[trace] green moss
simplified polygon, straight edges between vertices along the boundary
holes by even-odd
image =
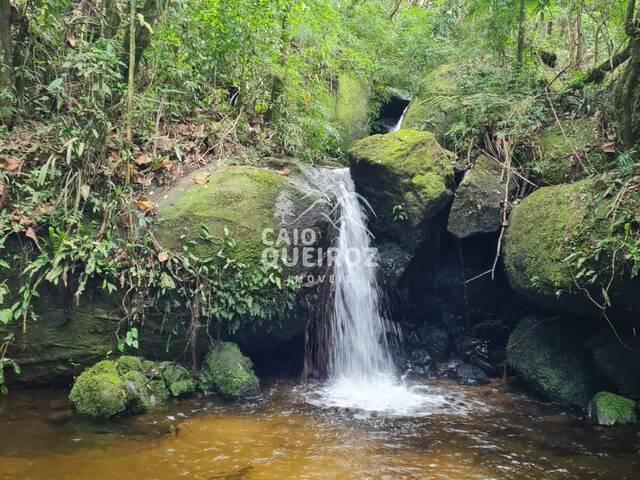
[[[604,162],[603,154],[592,149],[596,141],[594,120],[590,118],[567,120],[561,121],[561,126],[556,124],[543,131],[537,141],[538,151],[535,155],[536,159],[530,166],[534,180],[543,185],[554,185],[574,181],[601,170]]]
[[[401,130],[387,135],[375,135],[356,142],[349,151],[352,173],[359,189],[371,203],[377,217],[372,219],[374,231],[379,234],[409,248],[413,248],[420,239],[422,222],[432,218],[445,208],[452,195],[450,189],[453,183],[453,175],[452,154],[439,145],[432,133],[410,130]],[[400,222],[394,218],[393,208],[401,205],[407,218]]]
[[[407,128],[434,132],[439,140],[443,141],[446,134],[454,120],[452,114],[460,106],[460,101],[457,95],[458,91],[456,78],[458,67],[452,64],[448,64],[439,67],[426,75],[421,85],[421,91],[418,97],[411,102],[405,116],[403,125]]]
[[[560,321],[547,319],[543,321],[531,316],[522,320],[512,334],[507,345],[507,359],[509,366],[515,370],[519,378],[544,397],[571,407],[585,408],[593,392],[592,380],[593,376],[589,366],[588,358],[583,350],[581,340],[571,328]]]
[[[620,425],[632,423],[636,423],[638,419],[636,412],[636,402],[621,396],[607,392],[600,392],[595,395],[590,404],[589,411],[591,417],[601,425]]]
[[[111,417],[122,413],[126,410],[128,401],[126,385],[118,373],[113,361],[102,361],[82,373],[77,379],[69,395],[70,400],[79,413],[95,417]]]
[[[122,356],[115,360],[117,370],[120,375],[124,375],[129,372],[134,371],[142,373],[146,372],[154,366],[153,362],[148,361],[142,358],[133,356]]]
[[[592,184],[589,179],[571,184],[541,188],[522,201],[513,211],[511,215],[505,241],[504,260],[506,272],[513,288],[525,296],[533,300],[548,298],[552,301],[568,294],[575,293],[575,286],[572,273],[565,259],[572,253],[571,242],[581,224],[586,211],[584,199],[582,197]]]
[[[338,90],[335,96],[334,115],[337,128],[341,136],[345,151],[355,141],[368,135],[369,131],[368,126],[370,110],[371,89],[361,81],[350,75],[344,74],[338,78]]]
[[[198,378],[199,388],[206,391],[213,391],[228,399],[235,399],[254,395],[259,392],[259,381],[253,371],[250,359],[244,356],[236,344],[228,342],[224,342],[217,345],[210,350],[206,357]]]
[[[195,391],[195,381],[184,367],[175,363],[168,362],[161,365],[161,374],[170,393],[175,397],[187,395]]]
[[[228,167],[211,173],[209,181],[206,185],[198,185],[194,181],[178,187],[160,204],[157,231],[158,240],[167,248],[180,249],[188,241],[196,242],[195,252],[202,256],[213,255],[217,251],[215,246],[199,240],[203,225],[207,226],[212,236],[221,239],[225,227],[229,228],[231,236],[237,243],[233,255],[236,260],[249,264],[256,264],[260,259],[264,246],[262,242],[262,231],[266,228],[277,228],[277,220],[274,216],[274,206],[278,195],[283,191],[288,193],[294,204],[298,205],[301,199],[300,193],[282,176],[271,170],[243,166],[241,167]]]
[[[147,384],[148,379],[141,371],[131,370],[122,375],[122,380],[126,389],[127,403],[127,411],[130,413],[141,413],[147,410],[152,404],[149,390]]]

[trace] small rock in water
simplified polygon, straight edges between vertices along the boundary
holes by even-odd
[[[483,385],[489,383],[489,379],[482,369],[473,365],[464,363],[457,366],[455,373],[455,377],[458,382],[464,385]]]

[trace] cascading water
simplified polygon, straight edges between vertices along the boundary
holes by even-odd
[[[390,131],[391,132],[396,132],[400,130],[404,121],[404,119],[409,107],[408,108],[408,104],[404,109],[401,116],[396,124]]]
[[[445,401],[441,395],[427,392],[423,386],[409,386],[399,380],[386,337],[394,333],[392,326],[382,314],[381,296],[377,281],[377,264],[372,247],[373,237],[367,227],[366,201],[358,196],[349,169],[322,170],[315,171],[314,179],[334,201],[339,215],[337,250],[334,263],[333,306],[332,314],[329,379],[311,400],[315,404],[327,407],[339,407],[368,412],[373,411],[397,415],[429,414],[442,407]]]
[[[386,338],[388,325],[381,313],[379,288],[377,284],[375,264],[371,254],[372,236],[366,227],[367,217],[355,191],[355,186],[348,169],[342,169],[333,171],[336,181],[336,197],[340,211],[339,235],[334,268],[334,297],[331,354],[331,378],[336,379],[345,378],[373,381],[382,375],[386,376],[393,374],[394,369]]]

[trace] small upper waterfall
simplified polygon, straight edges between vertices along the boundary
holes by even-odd
[[[400,130],[404,121],[404,119],[409,107],[408,108],[408,104],[403,111],[396,125],[391,128],[390,132],[396,132]]]
[[[376,276],[376,269],[374,253],[372,249],[372,236],[367,228],[367,216],[355,190],[355,186],[348,169],[341,169],[331,172],[335,178],[336,198],[339,208],[339,234],[334,269],[334,297],[331,354],[331,379],[345,378],[371,381],[382,375],[392,375],[394,370],[393,362],[389,350],[386,336],[388,325],[381,312],[380,297]]]

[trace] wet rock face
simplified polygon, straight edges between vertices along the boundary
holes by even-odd
[[[580,332],[568,325],[568,320],[551,317],[543,317],[529,316],[522,320],[510,337],[507,347],[507,363],[524,383],[543,397],[570,407],[585,408],[594,392],[594,375],[587,352],[583,348],[585,339],[581,337]]]
[[[636,409],[636,402],[630,399],[608,392],[600,392],[594,396],[589,405],[588,410],[588,414],[592,421],[599,425],[606,426],[630,424],[637,423],[638,419]]]
[[[607,380],[610,386],[616,392],[635,400],[640,400],[640,347],[640,342],[637,337],[625,336],[619,339],[609,327],[588,341],[592,357],[597,373]]]
[[[460,239],[467,238],[477,234],[497,232],[502,226],[501,210],[507,189],[506,182],[506,176],[499,165],[485,156],[480,156],[472,169],[467,172],[455,193],[454,201],[448,219],[448,231]],[[508,189],[509,196],[515,192],[516,184],[512,181]]]

